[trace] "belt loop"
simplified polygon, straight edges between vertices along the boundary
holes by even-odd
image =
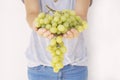
[[[46,66],[44,64],[43,66],[42,64],[42,68],[44,71]]]

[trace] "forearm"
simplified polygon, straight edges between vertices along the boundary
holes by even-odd
[[[75,10],[76,14],[82,18],[82,19],[87,21],[87,17],[88,9],[90,5],[90,1],[92,0],[75,0],[77,1],[75,6]]]
[[[27,13],[26,19],[31,29],[33,29],[33,24],[34,20],[38,15],[40,13],[29,13],[28,15]]]
[[[33,27],[33,22],[35,18],[36,18],[39,13],[40,9],[39,4],[39,0],[24,0],[26,12],[26,19],[28,23],[31,28]]]

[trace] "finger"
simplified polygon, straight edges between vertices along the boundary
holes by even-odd
[[[39,30],[35,27],[32,27],[34,31],[38,31]]]
[[[76,29],[71,29],[72,34],[73,32],[74,37],[77,37],[79,33]]]
[[[50,31],[45,31],[47,32],[44,32],[43,36],[46,37],[50,35],[51,34]]]
[[[72,32],[70,31],[67,32],[68,38],[73,38],[74,36]]]
[[[43,28],[39,28],[41,29],[38,29],[37,33],[40,35],[43,35],[45,31],[46,33],[47,30]]]
[[[64,38],[68,38],[66,37],[69,35],[65,34],[63,36]]]
[[[55,36],[52,34],[50,35],[46,38],[51,39]]]

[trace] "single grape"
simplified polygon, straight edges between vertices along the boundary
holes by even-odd
[[[62,53],[60,49],[57,49],[56,52],[57,55],[61,55]]]
[[[64,16],[67,18],[69,18],[69,14],[68,13],[64,13]]]
[[[66,21],[66,17],[65,16],[61,16],[61,21],[64,22]]]
[[[60,50],[64,53],[66,53],[67,49],[65,46],[61,46]]]
[[[63,40],[61,43],[58,44],[61,46],[65,45],[64,44]]]
[[[49,24],[47,24],[46,27],[46,29],[50,29],[52,26]]]
[[[63,66],[64,68],[63,63],[59,62],[54,65],[59,69],[63,68]]]
[[[59,43],[63,42],[62,41],[62,36],[57,36],[56,38],[56,42]]]
[[[64,32],[65,28],[63,25],[58,25],[57,29],[62,32]]]
[[[41,25],[44,24],[44,20],[42,19],[40,19],[39,22]]]
[[[53,22],[52,25],[52,27],[57,27],[57,23],[55,22]]]
[[[53,33],[57,33],[57,28],[56,27],[52,27],[51,29],[50,27],[50,32]]]
[[[56,16],[60,17],[62,15],[58,12],[60,11],[56,11],[54,14],[54,16]]]
[[[55,22],[59,22],[60,18],[57,16],[55,16],[53,20]]]
[[[49,24],[50,22],[51,21],[47,18],[44,19],[44,24]]]
[[[69,27],[69,23],[68,22],[64,22],[63,24],[67,29]]]
[[[86,21],[82,21],[83,27],[83,29],[87,29],[88,26]]]
[[[38,16],[40,19],[45,17],[45,12],[44,14],[43,12],[38,15]]]
[[[50,45],[52,46],[56,45],[56,39],[54,37],[52,40],[51,38]]]
[[[54,68],[53,71],[57,73],[58,71],[59,73],[59,69],[58,68]]]
[[[80,33],[81,32],[85,29],[81,26],[77,26],[76,30],[77,29]]]
[[[53,56],[52,61],[54,63],[59,62],[60,61],[60,57],[58,56]]]

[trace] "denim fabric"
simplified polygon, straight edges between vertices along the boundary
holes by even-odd
[[[28,67],[28,79],[31,80],[87,80],[88,76],[88,70],[87,66],[80,66],[70,65],[71,64],[64,66],[65,67],[61,69],[58,73],[54,73],[53,70],[53,68],[52,67],[44,66],[40,65],[35,67]]]

